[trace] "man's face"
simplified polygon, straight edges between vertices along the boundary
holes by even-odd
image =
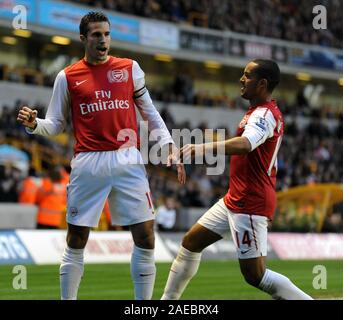
[[[242,84],[241,91],[241,97],[248,100],[251,100],[257,96],[260,95],[262,89],[261,85],[261,81],[257,79],[256,75],[254,71],[258,66],[255,62],[251,62],[246,65],[244,72],[241,78],[240,79],[240,83]]]
[[[83,43],[85,47],[86,54],[90,62],[97,62],[99,63],[107,61],[108,54],[110,46],[110,25],[106,22],[92,22],[88,24],[88,30],[87,37],[81,35],[80,38]]]

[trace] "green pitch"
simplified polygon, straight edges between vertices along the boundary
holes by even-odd
[[[217,299],[221,300],[238,299],[269,299],[269,296],[245,283],[240,273],[237,261],[203,261],[197,275],[191,282],[183,295],[183,299]],[[328,299],[343,297],[343,261],[282,261],[274,260],[268,262],[269,268],[287,276],[302,289],[315,298]],[[99,265],[87,264],[85,268],[85,274],[79,290],[79,299],[133,299],[133,287],[130,276],[129,264],[111,264]],[[57,264],[47,266],[27,266],[27,290],[13,290],[13,279],[18,275],[12,273],[14,266],[0,266],[0,299],[59,299],[59,280],[58,276],[59,268]],[[153,299],[160,299],[168,275],[170,263],[158,263],[157,268],[157,275]],[[327,289],[315,290],[312,285],[313,279],[318,274],[313,274],[314,265],[325,265],[327,272]]]

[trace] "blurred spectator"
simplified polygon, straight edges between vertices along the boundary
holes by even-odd
[[[309,107],[309,103],[308,103],[307,99],[304,94],[304,88],[302,87],[298,90],[297,94],[296,99],[297,106],[301,108],[301,109]]]
[[[193,85],[193,81],[189,75],[185,74],[177,74],[174,81],[173,86],[173,92],[175,96],[176,102],[188,104],[193,104],[193,98],[194,92]]]
[[[343,112],[339,119],[339,124],[336,130],[336,134],[337,138],[342,139],[343,137]]]
[[[39,188],[39,184],[37,182],[35,177],[35,173],[33,168],[30,168],[30,170],[28,176],[24,178],[20,185],[19,190],[19,197],[18,202],[21,203],[26,204],[30,204],[34,205],[36,202],[37,192]]]
[[[63,216],[66,211],[67,200],[66,187],[62,179],[61,172],[61,168],[57,166],[51,168],[48,172],[48,177],[43,178],[41,187],[37,191],[36,203],[38,207],[37,220],[37,229],[56,229],[60,228],[63,220]]]
[[[18,189],[20,181],[20,171],[11,164],[13,163],[8,163],[4,164],[0,164],[0,202],[17,202],[18,200]]]
[[[323,229],[322,227],[322,232],[343,232],[343,203],[341,202],[334,206],[333,211],[332,213],[328,214],[324,222]]]
[[[7,67],[3,64],[0,64],[0,80],[3,80],[5,76],[5,71]]]
[[[181,189],[178,195],[179,197],[179,201],[186,207],[202,207],[204,206],[201,200],[200,196],[200,192],[197,181],[192,179],[189,179],[189,181],[184,188]]]
[[[163,231],[172,231],[174,228],[176,220],[176,206],[175,199],[171,197],[166,197],[164,201],[156,210],[156,221],[158,229],[158,230]]]

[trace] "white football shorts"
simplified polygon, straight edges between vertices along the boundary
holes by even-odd
[[[125,226],[139,223],[155,219],[154,209],[145,167],[139,150],[134,147],[121,149],[113,151],[89,152],[83,152],[76,155],[71,162],[71,169],[70,181],[67,187],[68,200],[67,217],[67,222],[74,225],[80,226],[97,227],[106,200],[108,197],[110,207],[112,224]]]
[[[198,221],[199,224],[208,229],[218,234],[224,238],[227,233],[231,230],[231,234],[236,247],[237,254],[239,259],[249,259],[267,255],[267,238],[268,218],[264,216],[248,214],[236,213],[231,212],[226,206],[223,199],[220,199],[217,203],[210,208]]]

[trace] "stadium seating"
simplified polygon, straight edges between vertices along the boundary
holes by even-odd
[[[240,1],[205,0],[201,1],[179,0],[173,1],[151,0],[71,0],[75,2],[139,16],[169,21],[220,30],[229,30],[247,34],[287,40],[332,47],[343,48],[343,37],[341,23],[343,16],[343,7],[341,1],[325,1],[325,5],[330,15],[327,30],[323,30],[319,33],[314,33],[312,25],[313,14],[312,9],[319,2],[314,0],[300,1],[280,0],[274,1],[266,0],[256,1],[252,0]]]

